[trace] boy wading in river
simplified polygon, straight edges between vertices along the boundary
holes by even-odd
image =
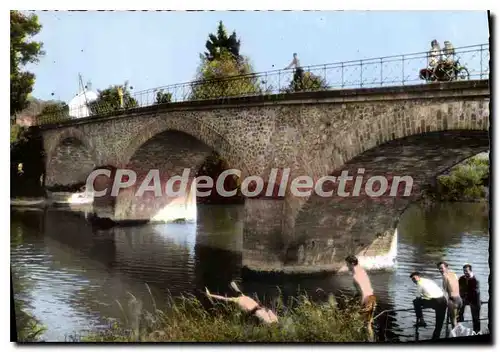
[[[442,281],[443,291],[447,294],[448,298],[447,304],[448,308],[448,313],[451,320],[452,328],[455,328],[457,324],[458,313],[462,307],[463,303],[460,294],[458,277],[453,271],[449,270],[449,265],[445,262],[437,262],[437,267],[442,276]]]
[[[211,298],[227,302],[232,302],[237,304],[241,310],[247,313],[252,316],[254,316],[264,323],[269,324],[278,322],[278,318],[274,312],[258,303],[253,299],[243,294],[238,287],[234,281],[230,285],[239,295],[239,297],[225,297],[217,295],[211,294],[206,287],[206,295]]]
[[[362,312],[364,313],[366,322],[367,329],[370,341],[374,341],[373,323],[375,308],[376,310],[376,300],[369,277],[365,270],[359,265],[358,260],[355,256],[351,255],[346,258],[345,261],[352,275],[355,286],[361,296],[361,303],[363,306]]]

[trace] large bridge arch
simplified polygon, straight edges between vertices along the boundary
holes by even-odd
[[[389,178],[389,189],[380,198],[370,198],[363,194],[363,189],[358,197],[347,197],[335,196],[336,188],[325,185],[322,189],[334,191],[334,197],[321,197],[314,193],[307,200],[298,213],[295,222],[294,237],[283,256],[285,270],[302,271],[340,270],[343,265],[343,259],[348,254],[356,254],[369,257],[383,255],[389,251],[400,216],[410,204],[420,198],[425,187],[440,174],[462,161],[490,149],[488,131],[455,130],[443,132],[432,132],[400,138],[380,145],[364,152],[347,162],[330,175],[339,176],[341,171],[345,170],[354,178],[359,175],[358,170],[364,168],[363,183],[373,176],[383,176]],[[413,180],[413,187],[410,197],[403,196],[404,182],[398,196],[394,197],[389,196],[392,176],[410,176]],[[352,192],[352,187],[345,190]]]
[[[76,184],[85,183],[88,175],[98,163],[98,158],[91,139],[80,130],[75,128],[65,128],[57,132],[53,138],[50,139],[44,138],[45,150],[45,184],[48,188],[55,186],[72,186]],[[64,172],[58,172],[58,170],[64,170]]]
[[[299,141],[298,153],[295,157],[299,166],[292,171],[291,178],[303,175],[319,178],[341,168],[351,160],[365,152],[394,140],[403,140],[408,137],[423,135],[429,133],[444,133],[448,131],[489,131],[489,92],[485,90],[475,90],[474,86],[459,90],[438,90],[422,94],[421,90],[430,89],[423,85],[422,88],[407,92],[401,87],[393,88],[391,100],[375,96],[363,103],[359,98],[346,97],[344,101],[324,108],[319,105],[312,108],[303,119],[314,120],[312,124],[319,126],[319,130],[308,134]],[[295,197],[289,193],[285,199],[284,216],[284,243],[296,242],[295,223],[302,208],[308,201],[308,197]],[[456,99],[461,94],[467,95],[467,100]]]

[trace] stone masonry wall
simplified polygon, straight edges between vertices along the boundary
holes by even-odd
[[[69,136],[80,138],[93,157],[96,165],[111,165],[119,167],[128,164],[142,145],[154,136],[167,130],[176,130],[192,136],[219,153],[232,167],[242,170],[244,174],[267,176],[271,168],[291,168],[291,178],[300,175],[308,175],[316,179],[340,169],[348,162],[364,152],[393,140],[414,135],[443,131],[471,130],[489,131],[489,81],[467,81],[442,84],[430,84],[419,86],[320,92],[291,94],[283,97],[232,98],[221,104],[215,101],[194,103],[178,103],[163,107],[146,108],[97,119],[82,119],[70,125],[61,125],[43,132],[48,167],[55,176],[66,171],[52,166],[57,158],[55,151],[58,144]],[[302,235],[296,232],[296,222],[302,209],[310,200],[287,195],[285,199],[273,200],[273,214],[281,218],[282,237],[279,241],[283,247],[281,255],[287,257],[287,248],[295,246]],[[261,222],[261,227],[249,226],[261,236],[275,234],[277,224]],[[179,159],[185,158],[187,154],[182,154]],[[247,234],[249,238],[258,236]]]
[[[47,169],[45,183],[48,188],[56,185],[65,186],[71,186],[78,183],[85,183],[88,174],[95,166],[95,161],[89,150],[78,140],[73,138],[66,139],[58,145],[54,152],[54,156],[51,160],[50,168]],[[57,170],[64,170],[64,172],[57,172]]]

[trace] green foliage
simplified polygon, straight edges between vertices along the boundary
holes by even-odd
[[[223,52],[227,52],[231,54],[235,58],[238,60],[243,59],[240,55],[240,41],[237,37],[235,32],[228,36],[225,28],[221,20],[219,22],[217,30],[217,34],[210,34],[205,46],[207,50],[204,54],[206,60],[210,61],[215,60],[219,60]]]
[[[11,65],[10,72],[10,87],[11,91],[10,102],[11,106],[10,111],[11,116],[25,108],[28,104],[28,95],[32,92],[35,78],[34,74],[23,70],[24,66],[29,63],[33,63],[37,62],[40,56],[44,55],[42,48],[42,43],[28,40],[39,32],[42,27],[38,22],[38,18],[35,14],[26,15],[19,11],[10,11],[10,61]]]
[[[23,132],[25,131],[25,128],[17,124],[11,124],[10,127],[10,138],[11,148],[12,148],[14,144],[22,140],[23,136]]]
[[[193,296],[187,296],[169,300],[169,307],[164,311],[157,309],[153,312],[141,312],[141,321],[132,328],[114,323],[107,330],[90,334],[83,340],[89,342],[347,342],[366,341],[366,334],[359,305],[351,301],[344,308],[340,309],[332,295],[328,302],[322,303],[314,302],[305,295],[293,300],[285,307],[280,298],[274,308],[279,316],[280,321],[276,324],[271,325],[257,324],[251,321],[247,315],[232,304],[216,303],[212,309],[206,310],[200,301]]]
[[[40,341],[41,335],[46,331],[46,327],[42,325],[34,318],[29,314],[24,311],[18,300],[17,299],[15,304],[16,316],[16,322],[19,342],[36,342]]]
[[[210,34],[205,46],[207,50],[204,55],[200,55],[201,62],[198,68],[196,79],[191,86],[191,100],[215,99],[216,98],[260,94],[261,90],[248,59],[240,54],[240,42],[235,32],[228,36],[222,21],[220,21],[217,30],[217,34]]]
[[[69,107],[66,103],[62,102],[51,102],[45,105],[44,105],[39,115],[38,113],[36,120],[37,120],[37,124],[43,125],[41,124],[55,123],[62,122],[70,120],[69,111]]]
[[[488,182],[489,178],[489,159],[474,157],[454,167],[448,175],[443,175],[438,177],[437,194],[441,200],[455,201],[462,200],[473,200],[486,197],[484,187]]]
[[[290,93],[302,91],[317,91],[330,89],[327,83],[324,79],[309,72],[304,72],[301,80],[292,80],[289,86],[282,91],[285,93]]]
[[[163,92],[163,90],[159,90],[161,91],[158,91],[156,96],[156,100],[155,104],[163,104],[170,103],[172,100],[172,94],[168,92]]]
[[[195,100],[212,99],[224,97],[252,95],[261,93],[257,78],[253,73],[253,69],[246,59],[236,60],[232,54],[223,49],[218,59],[211,60],[201,57],[202,62],[199,67],[196,81],[192,83],[191,90],[192,88],[191,100]]]
[[[90,102],[88,105],[91,115],[95,115],[104,114],[123,109],[128,109],[133,108],[138,106],[137,100],[132,97],[127,84],[126,82],[124,85],[114,85],[104,90],[98,90],[98,98],[94,101]],[[119,91],[121,87],[123,94],[123,105],[121,106],[122,102],[121,101]]]

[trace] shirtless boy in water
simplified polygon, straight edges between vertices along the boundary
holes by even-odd
[[[208,297],[227,302],[232,302],[237,304],[241,310],[245,312],[258,318],[262,322],[266,324],[276,323],[278,320],[278,318],[274,312],[267,308],[261,305],[253,299],[243,294],[238,287],[234,281],[230,285],[238,294],[239,292],[239,297],[225,297],[217,295],[211,294],[206,287],[206,294]]]
[[[365,316],[370,341],[374,341],[373,324],[374,313],[376,306],[376,298],[374,294],[370,280],[365,270],[359,265],[358,260],[355,256],[351,255],[345,259],[347,266],[352,274],[354,284],[361,296],[361,302]]]
[[[442,275],[442,279],[443,291],[447,294],[448,298],[448,313],[450,318],[453,329],[457,324],[458,313],[463,304],[462,300],[460,296],[459,287],[458,277],[453,271],[449,270],[449,265],[445,262],[438,262],[437,265],[438,269]]]

